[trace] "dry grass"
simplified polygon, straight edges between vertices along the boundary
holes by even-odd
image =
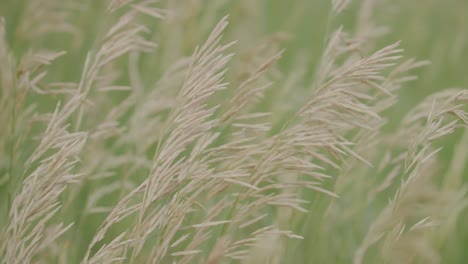
[[[418,79],[414,73],[430,63],[406,57],[400,42],[380,43],[390,28],[381,26],[374,15],[387,7],[380,1],[332,1],[324,46],[312,71],[302,52],[285,67],[280,65],[287,50],[287,33],[265,34],[257,23],[265,15],[263,2],[181,1],[124,0],[92,1],[25,0],[0,4],[22,15],[16,21],[0,20],[0,164],[0,263],[317,263],[443,263],[452,256],[445,246],[464,242],[462,238],[450,238],[459,227],[467,202],[464,184],[467,158],[468,90],[460,88],[443,89],[414,104],[393,130],[386,128],[392,110],[399,101],[399,91]],[[466,129],[449,165],[441,159],[444,139],[456,139],[457,130]],[[352,31],[336,25],[342,14],[357,13]],[[219,13],[233,13],[220,19]]]

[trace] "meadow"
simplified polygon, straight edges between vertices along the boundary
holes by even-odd
[[[468,259],[468,75],[468,2],[463,0],[303,0],[283,1],[269,0],[1,0],[0,7],[0,264],[54,263],[355,263],[466,263]]]

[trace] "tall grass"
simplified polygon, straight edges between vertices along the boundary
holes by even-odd
[[[468,89],[453,87],[420,87],[442,84],[443,67],[456,63],[462,68],[468,34],[459,33],[452,52],[448,42],[433,38],[442,48],[430,48],[432,62],[411,57],[419,52],[405,52],[403,48],[415,49],[426,38],[427,28],[401,44],[406,30],[387,18],[411,6],[408,2],[371,0],[318,2],[294,1],[287,8],[279,2],[197,0],[193,1],[113,0],[103,1],[25,0],[0,2],[0,90],[0,263],[383,263],[462,263],[468,257],[464,250],[468,230],[466,225],[468,142]],[[456,87],[468,85],[462,71],[446,78],[459,81]],[[408,20],[425,16],[424,10],[411,9]],[[446,10],[467,6],[453,0]],[[307,16],[319,10],[321,14],[313,21]],[[317,37],[309,44],[305,32]],[[452,55],[450,64],[443,58]]]

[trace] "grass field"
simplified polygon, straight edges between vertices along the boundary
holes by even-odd
[[[468,234],[468,167],[468,1],[459,0],[319,0],[315,1],[219,0],[4,0],[0,2],[0,263],[358,263],[467,263]]]

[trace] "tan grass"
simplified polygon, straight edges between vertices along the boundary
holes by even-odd
[[[372,0],[331,2],[325,45],[313,71],[309,68],[308,50],[281,65],[288,56],[289,33],[264,34],[262,22],[266,5],[260,1],[191,1],[115,0],[99,3],[89,0],[76,5],[73,1],[23,0],[19,23],[11,27],[2,17],[0,25],[0,122],[3,126],[0,136],[0,187],[7,192],[1,193],[0,244],[0,263],[287,263],[302,258],[294,255],[296,243],[309,247],[311,261],[333,261],[341,257],[356,263],[443,263],[443,249],[467,205],[463,171],[466,160],[466,131],[447,171],[441,160],[439,142],[468,127],[467,90],[461,88],[445,89],[431,95],[414,105],[393,132],[385,129],[389,112],[399,101],[399,91],[417,78],[412,72],[430,63],[404,57],[404,43],[393,41],[381,46],[379,39],[390,31],[375,20],[381,2]],[[332,26],[359,2],[355,29],[347,33],[344,26]],[[48,38],[65,36],[52,45]],[[49,45],[63,47],[64,51],[48,49]],[[233,14],[218,19],[227,9]],[[89,23],[81,18],[90,14]],[[91,23],[97,28],[84,29]]]

